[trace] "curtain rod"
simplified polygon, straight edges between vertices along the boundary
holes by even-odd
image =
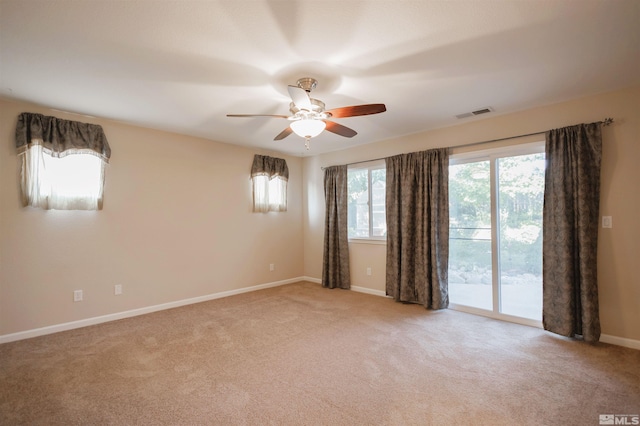
[[[548,131],[541,131],[525,134],[488,140],[460,145],[453,146],[449,148],[459,148],[491,143],[500,141],[525,137],[542,134],[546,133]],[[344,164],[348,166],[351,165],[364,163],[386,159],[388,157],[382,157],[378,158],[360,161]],[[604,126],[608,126],[614,122],[614,118],[605,118],[605,119],[594,123],[597,124],[601,124]],[[321,167],[322,170],[324,170],[328,167]]]

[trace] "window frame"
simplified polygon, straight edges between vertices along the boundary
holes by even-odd
[[[33,144],[18,155],[21,165],[21,193],[23,205],[46,210],[86,211],[101,210],[104,196],[105,173],[107,164],[103,159],[91,152],[74,152],[61,156],[55,155],[43,146],[39,144]]]
[[[278,175],[270,177],[263,174],[252,176],[251,180],[253,201],[252,202],[252,211],[255,213],[286,212],[288,208],[288,179]]]
[[[386,163],[384,159],[380,160],[377,160],[359,163],[355,163],[347,166],[347,182],[349,179],[349,173],[353,171],[358,171],[367,170],[367,192],[368,198],[367,202],[368,210],[368,236],[349,236],[347,240],[351,243],[372,244],[386,244],[387,239],[386,234],[382,236],[373,236],[373,210],[374,208],[372,199],[373,197],[373,191],[371,190],[372,182],[372,172],[378,170],[385,170],[385,185],[386,183]],[[385,227],[386,225],[386,195],[385,197],[384,209],[385,217]]]
[[[498,254],[492,257],[492,309],[488,310],[476,307],[450,302],[450,309],[476,314],[483,316],[541,328],[542,324],[541,320],[533,319],[506,314],[501,312],[501,302],[500,287],[497,276],[500,272],[500,249],[498,214],[497,191],[497,175],[494,164],[501,158],[544,153],[546,144],[545,139],[532,142],[500,146],[493,148],[483,149],[458,153],[452,152],[449,158],[449,166],[458,165],[482,161],[489,161],[490,168],[491,224],[491,251]]]

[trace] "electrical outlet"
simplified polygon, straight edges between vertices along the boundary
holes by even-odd
[[[368,267],[366,270],[367,275],[370,276],[372,275],[372,271],[371,267]]]
[[[83,300],[83,290],[75,290],[73,294],[74,294],[74,302],[78,302]]]
[[[602,216],[602,228],[612,228],[612,216]]]
[[[269,266],[269,270],[272,271],[276,270],[275,269],[275,264],[271,263]]]
[[[122,293],[122,285],[118,284],[114,286],[114,294],[117,295],[121,295]]]

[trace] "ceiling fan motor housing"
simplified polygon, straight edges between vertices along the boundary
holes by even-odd
[[[325,108],[325,104],[321,101],[313,98],[309,98],[311,109],[310,113],[316,115],[324,112]],[[296,106],[294,102],[290,102],[290,112],[294,115],[302,111],[307,112],[302,110]],[[321,118],[328,118],[326,116]]]

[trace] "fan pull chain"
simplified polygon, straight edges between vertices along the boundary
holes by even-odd
[[[311,138],[307,137],[305,139],[305,144],[306,150],[310,150],[310,139]]]

